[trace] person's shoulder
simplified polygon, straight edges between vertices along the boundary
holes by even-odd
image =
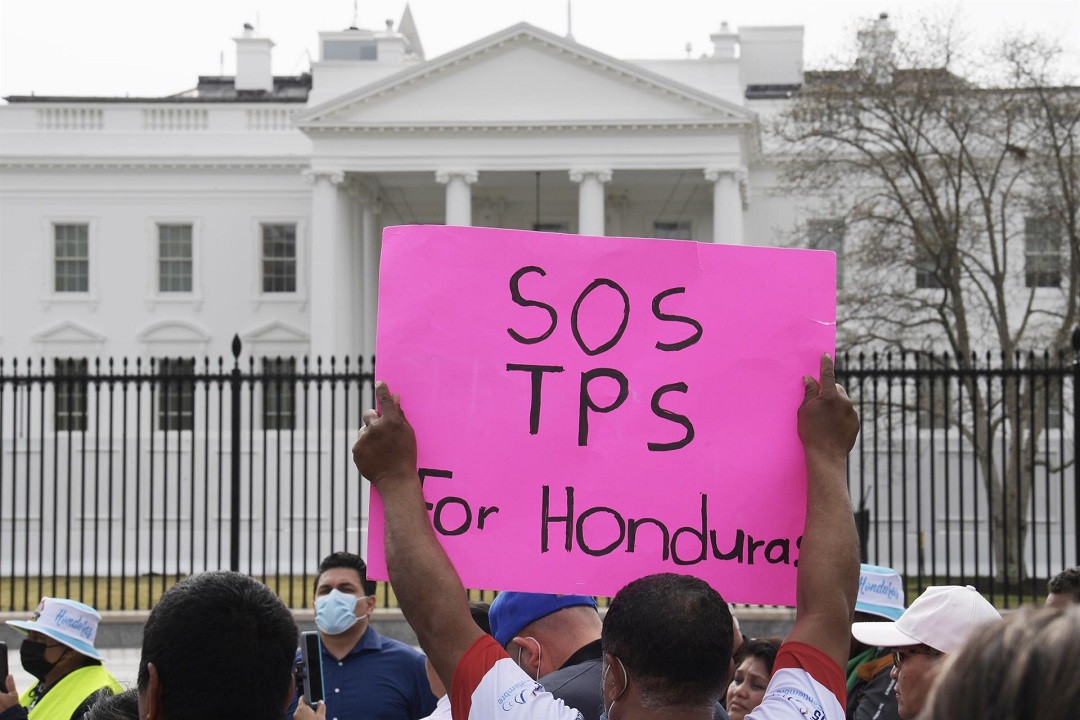
[[[423,657],[423,653],[406,643],[386,636],[379,636],[382,651],[389,652],[402,655],[410,658]]]
[[[592,659],[554,671],[538,679],[544,688],[557,696],[560,690],[578,685],[584,682],[590,683],[599,678],[602,671],[602,660]],[[598,682],[595,689],[599,692]]]

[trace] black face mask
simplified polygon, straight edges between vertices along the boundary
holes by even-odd
[[[57,663],[49,663],[45,658],[45,654],[49,646],[43,642],[24,639],[20,649],[20,660],[25,671],[42,681],[50,673]]]

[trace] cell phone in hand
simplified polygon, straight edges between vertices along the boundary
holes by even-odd
[[[321,642],[318,631],[301,632],[301,669],[303,677],[303,700],[313,707],[317,702],[324,700],[324,693],[321,648]]]
[[[8,654],[8,648],[6,642],[0,642],[0,691],[6,691],[5,681],[9,673]]]

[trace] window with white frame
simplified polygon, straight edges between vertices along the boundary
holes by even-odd
[[[533,223],[532,230],[539,232],[568,233],[569,232],[568,225],[565,223]]]
[[[175,224],[159,223],[157,227],[158,231],[158,292],[163,293],[191,293],[193,289],[193,226],[189,224]]]
[[[807,225],[808,239],[808,248],[813,249],[831,251],[835,253],[837,266],[836,271],[836,287],[842,287],[843,281],[844,222],[838,218],[810,220]]]
[[[653,226],[653,237],[657,238],[668,239],[691,240],[693,235],[691,233],[692,229],[690,220],[678,220],[676,221],[654,221]]]
[[[194,429],[195,362],[194,358],[159,358],[157,365],[158,384],[157,401],[157,430],[190,430]]]
[[[89,255],[89,225],[84,223],[61,224],[53,224],[54,238],[54,292],[59,293],[89,293],[90,260]]]
[[[274,358],[264,357],[262,362],[263,366],[263,406],[262,411],[264,428],[268,430],[291,430],[296,428],[296,384],[295,380],[296,364],[295,358]]]
[[[1046,287],[1060,287],[1061,283],[1063,258],[1062,253],[1062,230],[1060,222],[1055,218],[1046,217],[1034,218],[1025,218],[1025,280],[1027,288]]]
[[[295,293],[297,289],[297,232],[296,225],[292,223],[262,223],[261,228],[261,268],[262,280],[261,285],[263,293]]]
[[[84,358],[55,358],[54,363],[54,429],[59,432],[85,432],[87,428],[88,359]]]

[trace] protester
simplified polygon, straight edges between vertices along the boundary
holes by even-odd
[[[101,616],[94,608],[73,600],[43,597],[29,621],[10,620],[6,623],[26,635],[19,650],[23,669],[38,680],[21,695],[17,692],[13,676],[6,677],[6,692],[0,693],[0,720],[81,720],[93,703],[91,697],[103,687],[113,694],[124,690],[102,665],[100,654],[94,645]]]
[[[83,720],[140,720],[138,709],[138,689],[130,689],[115,695],[107,691],[100,691],[94,695],[94,703]]]
[[[461,581],[433,533],[417,474],[415,435],[385,382],[375,384],[381,415],[370,409],[363,414],[364,426],[353,449],[357,467],[379,491],[384,505],[386,563],[401,609],[445,684],[450,684],[453,718],[580,718],[580,714],[542,690],[507,654],[470,619]],[[857,593],[858,545],[846,482],[846,459],[859,429],[853,406],[835,382],[831,359],[822,357],[820,382],[804,377],[806,392],[798,414],[798,432],[804,446],[808,478],[806,523],[800,548],[796,624],[778,657],[773,681],[761,707],[767,719],[842,716],[844,678],[840,665],[847,657],[848,629]],[[732,621],[727,605],[716,591],[697,578],[665,573],[630,582],[614,597],[602,627],[604,715],[614,720],[629,716],[711,718],[730,665]]]
[[[424,720],[451,720],[452,712],[449,696],[445,687],[429,660],[425,657],[426,670],[432,693],[439,698],[435,711]],[[470,610],[473,620],[484,633],[491,634],[489,615],[491,606],[486,602],[470,602]]]
[[[975,631],[944,671],[933,691],[921,718],[928,720],[981,719],[1006,720],[1075,720],[1080,717],[1080,669],[1077,662],[1077,653],[1080,646],[1080,607],[1074,605],[1065,609],[1046,609],[1022,608],[1001,622],[990,623]]]
[[[490,618],[494,638],[527,674],[537,679],[545,689],[568,706],[579,709],[586,720],[599,720],[601,707],[602,625],[595,600],[590,596],[510,592],[502,592],[492,602]]]
[[[294,690],[292,669],[298,634],[292,613],[269,588],[247,576],[232,572],[206,572],[184,579],[165,592],[151,612],[144,627],[142,649],[138,674],[139,716],[142,720],[280,720]]]
[[[369,619],[376,603],[374,582],[367,579],[365,562],[360,556],[345,552],[336,552],[322,559],[313,586],[316,625],[321,639],[323,675],[327,718],[348,718],[362,717],[383,720],[417,720],[434,712],[437,700],[429,688],[423,655],[404,643],[381,636],[370,624]],[[298,694],[290,705],[286,716],[292,720],[300,699]]]
[[[1065,608],[1074,604],[1080,604],[1080,567],[1075,567],[1064,570],[1048,582],[1048,593],[1044,607],[1055,608]]]
[[[960,651],[969,636],[984,625],[1002,619],[998,611],[971,586],[931,586],[894,622],[859,622],[852,625],[851,631],[855,638],[867,645],[893,648],[893,668],[890,675],[895,682],[895,693],[899,716],[905,720],[915,719],[923,707],[943,664],[943,656]]]
[[[736,670],[726,692],[726,706],[731,720],[742,720],[762,702],[773,671],[776,655],[782,643],[782,638],[764,638],[746,640],[735,658]]]
[[[853,636],[847,669],[847,687],[848,691],[847,720],[899,720],[895,691],[895,681],[891,678],[892,656],[889,648],[867,647]],[[865,564],[861,566],[859,592],[854,618],[855,622],[897,621],[905,610],[905,590],[901,576],[893,568]]]

